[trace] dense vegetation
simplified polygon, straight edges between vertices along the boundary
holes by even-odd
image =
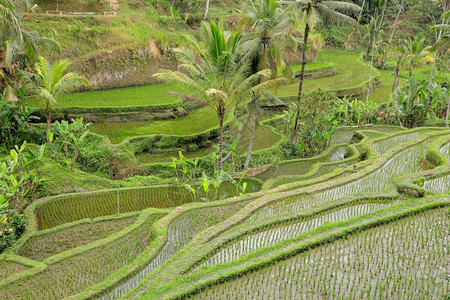
[[[112,1],[0,0],[0,269],[0,298],[5,299],[135,299],[205,299],[394,298],[447,299],[450,295],[449,265],[450,177],[449,1],[417,0],[286,1],[268,0],[223,1],[209,0],[136,0]]]

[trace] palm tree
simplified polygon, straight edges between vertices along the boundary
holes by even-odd
[[[306,58],[306,46],[308,43],[308,38],[310,32],[320,20],[320,14],[324,14],[334,18],[341,19],[350,22],[356,23],[356,20],[339,11],[350,11],[357,12],[361,9],[358,5],[348,2],[313,0],[296,0],[294,1],[280,1],[281,4],[291,5],[298,7],[303,14],[303,18],[305,19],[305,25],[302,52],[302,65],[298,93],[296,117],[290,138],[290,142],[295,139],[299,124],[300,110],[300,104],[302,97],[302,93],[305,67],[307,63]]]
[[[254,31],[245,35],[246,40],[243,44],[243,47],[249,49],[260,52],[256,60],[256,69],[260,71],[266,69],[270,69],[272,73],[272,79],[277,78],[278,67],[283,68],[286,64],[283,59],[283,51],[288,45],[296,52],[297,39],[290,33],[289,29],[296,23],[295,15],[290,8],[284,10],[276,0],[246,0],[243,6],[242,12],[243,16],[241,23],[249,27]],[[250,107],[253,111],[247,117],[252,119],[251,129],[246,161],[245,160],[244,169],[249,166],[251,156],[255,130],[257,121],[257,106],[258,97],[253,97]]]
[[[404,45],[403,44],[405,43],[401,43],[400,46],[397,47],[393,49],[393,52],[399,54],[394,74],[394,78],[392,90],[392,94],[394,95],[394,105],[397,119],[400,125],[402,124],[398,114],[399,112],[398,97],[398,93],[397,95],[396,91],[398,87],[399,77],[399,73],[401,65],[405,57],[406,53],[406,49]]]
[[[59,52],[59,45],[52,39],[40,36],[37,31],[27,31],[21,25],[21,21],[23,14],[34,11],[37,7],[29,0],[0,0],[0,31],[0,78],[4,79],[0,82],[0,91],[7,87],[7,91],[12,91],[17,90],[17,86],[16,73],[18,69],[23,69],[31,64],[35,61],[37,54],[37,48],[41,46],[52,46]],[[8,97],[14,97],[13,94]]]
[[[415,65],[417,63],[428,55],[429,55],[429,51],[430,47],[426,46],[425,45],[425,40],[424,38],[420,39],[417,36],[415,39],[409,38],[405,40],[404,49],[405,49],[406,59],[407,57],[409,63],[408,74],[408,79],[410,79],[412,74],[412,69]]]
[[[22,72],[22,77],[27,88],[35,95],[43,101],[46,113],[46,118],[47,122],[46,127],[47,142],[51,143],[49,137],[51,118],[51,107],[56,104],[60,96],[70,92],[80,85],[87,85],[88,81],[84,78],[74,73],[69,73],[65,74],[68,68],[71,64],[69,60],[61,60],[56,62],[52,65],[42,57],[39,57],[38,61],[35,65],[36,74],[26,72]]]
[[[393,83],[392,92],[394,93],[398,86],[398,81],[400,68],[407,51],[405,46],[404,45],[400,45],[392,50],[394,51],[392,52],[399,54],[395,70],[394,75],[394,79]]]
[[[180,67],[184,72],[179,71],[163,70],[152,76],[164,82],[175,82],[189,90],[189,94],[175,93],[184,98],[202,102],[216,111],[219,122],[219,147],[218,170],[223,170],[224,126],[224,121],[228,111],[242,100],[249,100],[257,94],[280,83],[280,80],[269,80],[258,82],[261,78],[268,79],[272,73],[268,70],[264,70],[251,74],[249,67],[253,53],[250,52],[240,56],[238,49],[242,38],[242,32],[233,33],[224,31],[222,24],[202,22],[202,40],[204,47],[195,38],[187,37],[188,42],[192,50],[177,47],[174,51],[180,63]]]
[[[447,52],[449,48],[448,45],[448,34],[450,27],[450,25],[446,24],[448,19],[450,18],[450,3],[447,5],[443,5],[444,12],[442,15],[442,23],[441,25],[433,26],[432,30],[439,30],[439,31],[435,45],[432,46],[434,52],[433,55],[433,60],[430,73],[428,89],[430,90],[431,88],[434,70],[437,56],[440,49],[444,49],[444,48],[437,46],[442,43],[441,41],[442,37],[444,39],[444,43],[445,45],[445,40],[447,40]],[[444,32],[444,38],[442,35]]]
[[[289,45],[295,52],[297,43],[297,39],[291,34],[289,30],[296,22],[296,17],[291,8],[283,9],[279,3],[275,0],[246,0],[242,10],[243,18],[241,21],[244,25],[248,26],[254,31],[245,36],[247,40],[247,47],[256,48],[260,47],[261,53],[260,70],[267,68],[271,69],[273,78],[277,77],[277,66],[284,65],[283,56],[283,50]]]

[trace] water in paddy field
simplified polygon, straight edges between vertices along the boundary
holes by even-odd
[[[445,155],[450,158],[450,143],[448,143],[440,149],[441,153],[443,153]]]
[[[424,189],[428,191],[433,191],[441,193],[448,191],[450,188],[450,175],[449,175],[425,181],[424,184]],[[449,157],[450,159],[450,143],[445,144],[440,150],[443,155]]]
[[[413,133],[409,133],[391,137],[378,142],[373,143],[373,148],[377,151],[379,155],[381,155],[400,144],[414,139],[418,137],[423,133],[420,132],[411,132]]]
[[[204,266],[213,266],[226,263],[239,258],[260,248],[274,245],[282,241],[294,238],[314,229],[328,222],[346,221],[351,218],[362,215],[392,206],[397,205],[401,201],[393,201],[389,203],[370,203],[362,204],[346,207],[318,217],[314,218],[310,220],[302,221],[292,224],[266,230],[253,235],[250,235],[223,248],[220,251],[197,267],[194,271]]]
[[[282,259],[240,275],[215,284],[193,295],[188,299],[349,299],[439,299],[450,291],[450,285],[448,279],[448,267],[450,263],[450,257],[447,246],[450,241],[450,221],[444,209],[434,209],[379,226],[356,232],[346,238],[330,242],[310,250]]]
[[[425,142],[405,149],[398,153],[390,159],[381,167],[372,173],[356,181],[334,188],[311,195],[301,196],[294,198],[280,200],[263,208],[250,217],[247,221],[252,221],[262,219],[277,214],[302,210],[327,201],[336,200],[343,197],[363,193],[370,193],[374,195],[382,193],[394,179],[400,176],[415,173],[421,170],[420,165],[424,157],[426,150],[431,143],[431,139]]]
[[[99,298],[103,300],[114,299],[122,297],[133,289],[149,274],[154,270],[163,264],[191,241],[196,234],[226,219],[248,204],[251,200],[225,205],[206,208],[202,208],[202,219],[198,218],[198,210],[189,211],[181,215],[171,222],[168,228],[168,234],[167,241],[163,248],[153,260],[142,270],[137,274],[116,287],[109,293]]]
[[[420,171],[420,164],[431,141],[431,140],[402,150],[391,158],[381,167],[372,173],[356,181],[312,195],[302,196],[295,199],[284,199],[262,209],[250,217],[247,221],[259,220],[275,214],[301,210],[327,201],[336,200],[345,196],[354,195],[361,193],[373,193],[375,197],[377,193],[382,193],[394,179],[400,176]],[[260,247],[266,247],[290,238],[321,225],[325,222],[355,216],[392,205],[393,204],[366,204],[357,209],[353,208],[344,209],[312,220],[272,229],[247,237],[243,240],[230,245],[204,263],[207,266],[230,261],[248,253]],[[134,288],[149,274],[164,263],[191,241],[194,235],[212,225],[203,223],[196,224],[191,220],[178,219],[169,225],[167,242],[160,253],[139,273],[118,286],[108,294],[100,299],[114,299],[122,297]],[[380,152],[387,151],[403,141],[409,140],[420,135],[420,133],[414,133],[413,135],[407,134],[407,138],[390,139],[378,148]],[[342,159],[347,148],[343,147],[336,150],[328,159],[337,160]],[[242,207],[233,209],[236,211]]]
[[[441,193],[443,193],[450,190],[450,175],[449,175],[438,178],[432,179],[433,180],[428,180],[424,182],[424,189],[428,191],[433,191]]]
[[[346,152],[347,151],[347,147],[346,146],[342,146],[335,150],[332,154],[326,161],[332,162],[336,161],[343,160]]]

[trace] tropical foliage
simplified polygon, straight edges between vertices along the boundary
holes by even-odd
[[[224,31],[223,25],[212,22],[202,24],[202,40],[204,47],[195,38],[186,37],[190,48],[179,48],[174,50],[180,63],[181,71],[165,70],[154,75],[157,79],[167,82],[176,82],[188,90],[189,94],[177,93],[183,97],[195,101],[201,102],[209,106],[216,111],[219,122],[219,146],[218,171],[222,171],[224,146],[223,141],[225,116],[234,106],[250,99],[256,94],[261,93],[282,81],[269,79],[272,73],[267,69],[249,75],[251,60],[254,54],[252,52],[242,55],[238,52],[242,37],[242,32],[233,33]],[[262,82],[257,83],[261,78],[268,79]]]
[[[67,70],[70,65],[70,61],[66,60],[62,60],[55,62],[52,66],[44,57],[39,57],[39,62],[35,64],[36,73],[22,72],[22,78],[26,86],[27,92],[40,98],[43,102],[45,107],[47,126],[46,125],[47,142],[50,142],[51,107],[57,103],[58,99],[62,95],[70,92],[81,85],[87,85],[88,81],[84,78],[72,72],[66,73]]]

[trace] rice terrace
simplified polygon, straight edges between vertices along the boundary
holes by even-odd
[[[0,0],[0,299],[427,299],[450,300],[450,2],[446,0],[224,0]]]

